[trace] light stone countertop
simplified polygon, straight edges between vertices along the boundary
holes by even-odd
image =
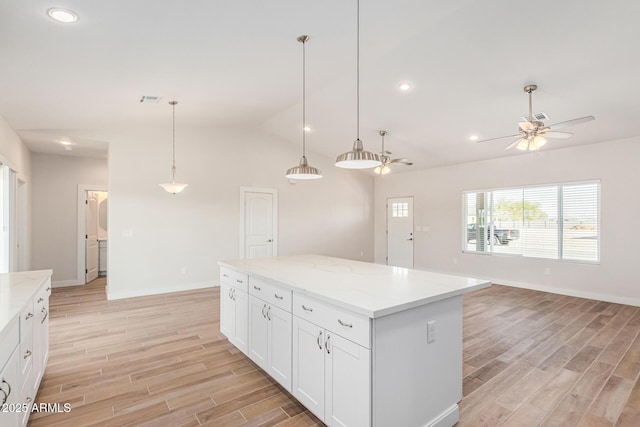
[[[219,265],[283,286],[371,318],[376,318],[491,286],[491,281],[414,269],[402,268],[317,255],[295,255],[252,259],[220,261]]]
[[[36,293],[41,287],[52,275],[52,270],[39,270],[37,271],[30,271],[0,274],[0,336],[4,329],[14,318],[18,316],[28,301],[34,297]]]

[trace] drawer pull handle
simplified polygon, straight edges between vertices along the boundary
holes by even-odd
[[[278,299],[283,300],[284,297],[277,294],[274,294],[275,298]]]
[[[264,318],[266,318],[266,314],[265,311],[267,306],[265,303],[262,309],[262,313]]]
[[[37,301],[37,303],[40,303],[44,301],[44,299],[43,298],[39,298]]]
[[[43,313],[43,318],[42,318],[41,322],[43,325],[48,316],[48,312],[44,306],[41,311],[42,315]]]
[[[0,391],[2,391],[5,396],[3,399],[3,404],[5,403],[11,393],[12,389],[10,384],[3,378],[0,386]],[[3,387],[1,385],[3,385],[6,384],[8,388],[8,391],[5,391]]]
[[[47,287],[46,289],[47,293],[49,291],[51,291],[51,287]]]
[[[313,308],[309,307],[307,307],[303,304],[302,306],[303,310],[311,312],[313,312]]]
[[[256,290],[261,291],[261,288],[255,285],[252,287]]]
[[[32,355],[32,352],[29,350],[28,349],[25,353],[24,359],[26,359]]]
[[[266,313],[267,313],[267,318],[270,322],[271,320],[270,313],[271,307],[269,306]]]
[[[33,317],[33,314],[32,313],[28,313],[25,317],[25,320],[27,320]]]
[[[244,282],[242,280],[238,279],[236,279],[237,283],[243,284],[242,283]]]
[[[322,350],[322,345],[320,341],[321,341],[322,335],[322,331],[320,331],[318,336],[317,339],[317,344],[320,350]]]
[[[26,402],[24,403],[28,404],[31,403],[32,399],[31,397],[27,397]]]
[[[227,274],[223,274],[223,277],[228,278],[229,276]]]
[[[351,328],[353,327],[353,325],[348,323],[343,322],[341,319],[338,319],[338,323],[343,326]]]
[[[330,354],[330,348],[329,350],[330,340],[330,336],[331,335],[327,334],[327,338],[325,342],[325,348],[327,352],[327,354]]]

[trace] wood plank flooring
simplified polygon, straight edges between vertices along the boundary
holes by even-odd
[[[105,299],[103,278],[84,286],[54,289],[50,303],[50,359],[35,402],[70,403],[73,409],[68,413],[33,413],[29,426],[268,426],[291,427],[318,426],[323,424],[229,343],[219,331],[219,288],[111,301]],[[460,426],[640,426],[640,308],[495,285],[464,297],[464,376]]]

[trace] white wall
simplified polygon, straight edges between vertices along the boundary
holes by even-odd
[[[20,219],[15,223],[21,226],[13,232],[24,233],[24,237],[20,239],[25,247],[21,248],[20,253],[25,259],[21,260],[19,264],[31,270],[31,152],[18,135],[9,125],[1,115],[0,117],[0,161],[8,166],[15,171],[17,180],[25,182],[26,188],[25,192],[19,194],[23,194],[27,197],[24,203],[16,201],[24,207],[25,218]]]
[[[638,235],[636,231],[640,204],[635,188],[640,182],[638,167],[640,156],[640,137],[624,140],[563,149],[546,150],[536,153],[407,173],[391,174],[375,179],[375,262],[384,263],[386,252],[385,224],[386,220],[385,202],[388,197],[415,196],[414,213],[416,227],[430,226],[430,231],[415,232],[415,267],[487,278],[497,283],[527,287],[636,305],[640,305],[640,289],[638,285]],[[592,264],[528,258],[462,253],[462,190],[481,189],[586,180],[601,179],[601,264]],[[551,267],[551,276],[545,276],[544,268]]]
[[[176,195],[167,194],[157,185],[170,179],[171,153],[170,129],[136,129],[102,136],[110,141],[109,158],[109,214],[108,297],[114,298],[157,293],[208,286],[218,283],[218,260],[238,258],[239,190],[241,186],[274,188],[278,190],[279,206],[279,254],[315,253],[368,261],[373,261],[373,178],[360,173],[341,170],[333,166],[333,161],[308,152],[309,163],[323,170],[325,178],[291,185],[284,176],[286,169],[298,163],[301,153],[301,148],[258,132],[236,129],[199,129],[179,128],[176,137],[177,181],[190,184],[183,193]],[[186,267],[187,273],[181,274],[182,267]]]
[[[32,158],[32,191],[33,203],[32,226],[33,233],[32,244],[32,269],[53,269],[52,281],[54,285],[78,284],[77,270],[78,266],[78,221],[77,214],[78,184],[107,185],[107,159],[85,158],[38,153],[33,153]]]

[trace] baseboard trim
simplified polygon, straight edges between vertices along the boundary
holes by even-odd
[[[487,279],[492,281],[492,283],[515,287],[528,289],[545,292],[582,298],[601,301],[640,307],[640,298],[623,297],[595,292],[581,291],[573,289],[540,285],[522,282],[508,280],[494,279]]]
[[[459,420],[459,408],[456,403],[449,408],[427,424],[423,427],[449,427],[455,425]]]
[[[76,279],[72,280],[54,281],[52,281],[52,287],[55,288],[62,287],[77,286],[84,285],[85,283]]]
[[[107,300],[113,300],[154,295],[168,293],[187,291],[219,286],[216,282],[205,282],[193,283],[174,286],[170,286],[159,288],[144,289],[122,292],[107,292]]]

